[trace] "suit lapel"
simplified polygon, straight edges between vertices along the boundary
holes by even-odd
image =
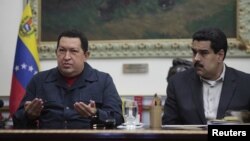
[[[226,70],[223,84],[222,89],[221,95],[220,99],[219,104],[217,115],[218,120],[219,119],[224,117],[225,116],[225,112],[228,110],[228,106],[230,103],[234,93],[234,91],[236,87],[236,76],[232,73],[231,69],[227,67]]]
[[[194,103],[196,107],[197,112],[201,120],[202,124],[206,124],[207,122],[205,118],[204,110],[203,105],[202,87],[202,83],[199,81],[201,81],[199,77],[197,75],[193,74],[192,77],[193,75],[192,79],[193,83],[191,82],[192,96]]]

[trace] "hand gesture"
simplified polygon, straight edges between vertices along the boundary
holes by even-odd
[[[39,117],[44,106],[43,105],[43,100],[39,98],[36,98],[31,101],[26,101],[24,105],[24,108],[26,113],[28,117],[28,118],[33,119],[35,119]]]
[[[97,110],[96,107],[94,100],[93,102],[91,99],[89,104],[82,103],[84,102],[76,102],[74,105],[75,110],[82,116],[85,117],[91,117],[95,115],[96,115]]]

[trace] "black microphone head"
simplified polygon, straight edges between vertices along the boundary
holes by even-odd
[[[4,104],[3,100],[0,99],[0,108],[4,106]]]

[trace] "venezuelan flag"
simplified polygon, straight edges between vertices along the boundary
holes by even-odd
[[[39,71],[39,67],[40,65],[36,39],[35,34],[35,32],[32,20],[32,15],[31,8],[29,4],[27,4],[23,12],[23,13],[20,25],[19,30],[16,48],[13,70],[11,89],[9,104],[10,114],[10,118],[14,114],[18,107],[25,93],[25,91],[26,87],[33,76],[34,75]]]

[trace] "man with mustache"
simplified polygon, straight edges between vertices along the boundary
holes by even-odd
[[[93,68],[86,62],[90,54],[88,50],[88,40],[82,33],[76,30],[68,30],[60,34],[57,41],[57,48],[55,52],[57,59],[57,67],[53,68],[49,70],[40,72],[33,77],[26,89],[26,93],[21,103],[19,108],[13,117],[14,124],[14,128],[29,128],[52,129],[75,129],[92,128],[91,123],[94,119],[95,122],[105,124],[106,119],[115,119],[117,126],[123,122],[122,109],[122,103],[112,79],[109,74],[97,70]]]
[[[193,54],[192,59],[193,63],[193,67],[185,71],[176,74],[170,78],[167,89],[167,96],[164,107],[164,114],[162,118],[162,124],[206,124],[210,120],[223,119],[228,110],[250,110],[250,75],[235,69],[227,66],[224,62],[228,47],[226,35],[218,28],[203,28],[193,34],[192,49]]]

